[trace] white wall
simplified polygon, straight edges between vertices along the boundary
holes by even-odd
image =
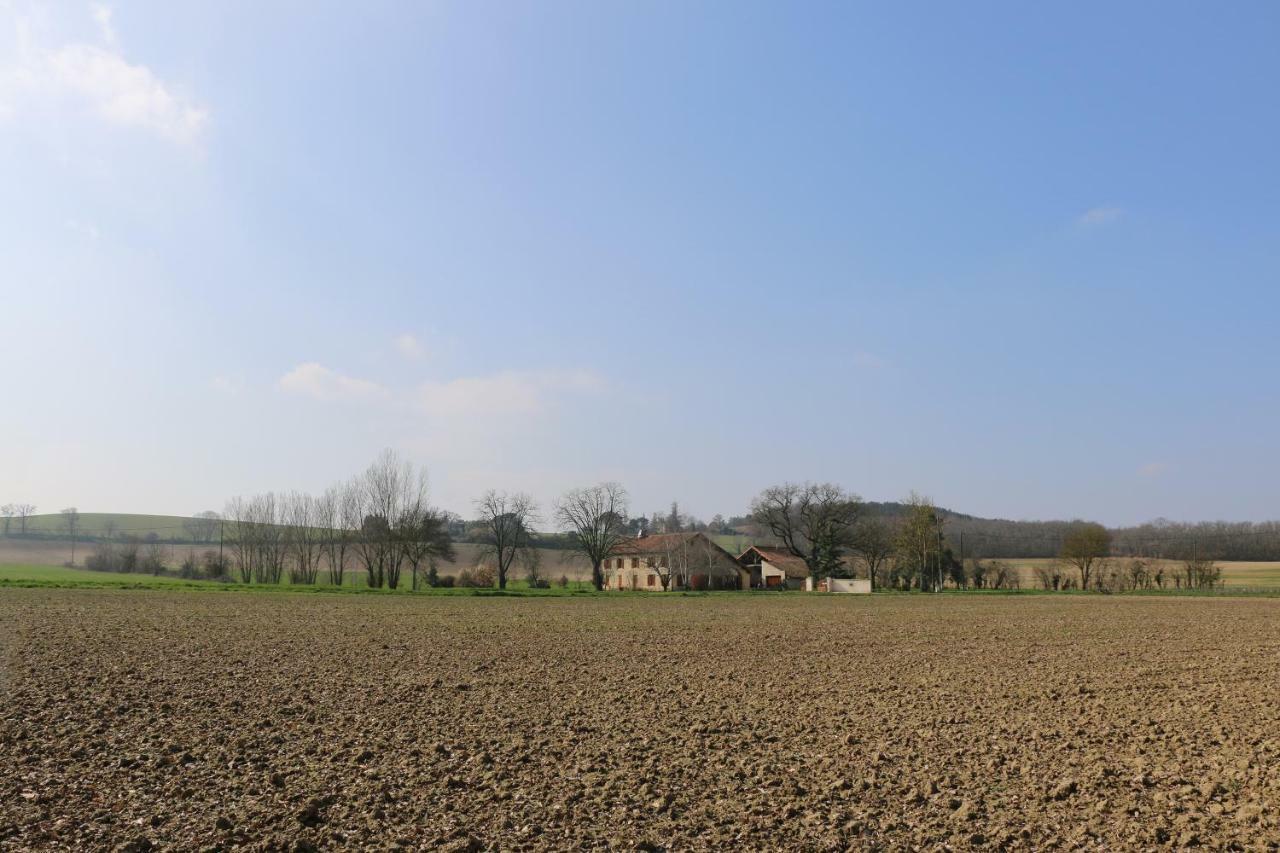
[[[871,594],[871,581],[868,579],[842,579],[832,578],[828,580],[830,592],[837,593]]]

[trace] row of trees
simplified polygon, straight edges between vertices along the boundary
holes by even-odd
[[[29,520],[35,513],[37,508],[35,504],[19,502],[0,505],[0,519],[2,519],[4,535],[8,536],[12,534],[16,525],[21,534],[27,534]]]
[[[271,492],[229,500],[222,523],[224,541],[241,582],[278,583],[287,575],[292,583],[315,584],[323,571],[332,585],[344,584],[349,559],[355,559],[364,570],[367,585],[374,588],[398,588],[407,569],[414,590],[430,575],[436,575],[436,561],[452,559],[453,551],[446,515],[429,504],[426,471],[418,469],[387,450],[363,473],[316,496],[297,492],[278,494]]]

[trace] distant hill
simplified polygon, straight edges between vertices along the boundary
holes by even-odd
[[[114,525],[114,534],[130,533],[142,538],[153,532],[164,541],[188,541],[189,537],[186,531],[187,518],[179,516],[117,513],[86,513],[79,514],[77,536],[92,539],[99,538],[107,534],[109,526]],[[59,513],[32,515],[27,521],[27,534],[40,537],[64,537],[66,533],[63,516]],[[12,519],[11,533],[16,535],[18,528],[18,519]]]

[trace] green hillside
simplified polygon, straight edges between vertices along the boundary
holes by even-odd
[[[185,540],[189,538],[183,524],[189,519],[178,516],[117,513],[85,513],[80,512],[77,535],[89,538],[101,537],[106,533],[110,524],[115,524],[115,534],[129,533],[141,537],[153,532],[162,539],[174,539]],[[65,536],[66,530],[63,517],[58,513],[32,515],[27,521],[27,534],[45,536]],[[17,535],[19,523],[16,518],[11,521],[11,532]]]

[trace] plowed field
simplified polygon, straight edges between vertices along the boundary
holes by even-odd
[[[0,848],[324,849],[338,847],[500,849],[893,848],[919,846],[1051,848],[1280,845],[1280,601],[1066,596],[633,596],[538,599],[401,597],[13,589],[0,593]]]

